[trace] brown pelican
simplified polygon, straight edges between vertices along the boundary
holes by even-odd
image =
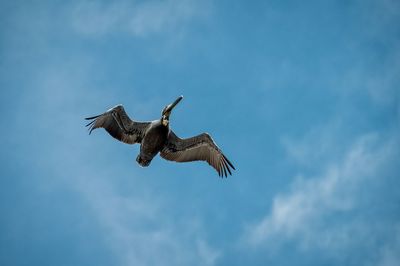
[[[112,108],[101,115],[85,118],[92,121],[85,126],[89,126],[89,135],[95,128],[103,128],[113,137],[118,140],[128,144],[141,143],[140,152],[136,159],[139,164],[144,167],[149,166],[153,158],[160,152],[160,156],[167,160],[178,162],[205,161],[215,169],[221,177],[227,177],[228,173],[232,174],[230,168],[235,169],[233,165],[222,152],[215,143],[209,134],[205,133],[190,138],[184,139],[179,138],[169,127],[169,118],[173,108],[182,100],[183,96],[180,96],[172,103],[166,106],[162,111],[162,115],[160,119],[149,122],[138,122],[130,119],[122,105],[118,105]]]

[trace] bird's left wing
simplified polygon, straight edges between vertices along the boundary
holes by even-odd
[[[160,156],[167,160],[179,162],[202,161],[206,161],[210,165],[217,170],[219,176],[223,177],[223,176],[227,177],[228,173],[231,175],[231,169],[229,168],[236,169],[233,165],[222,152],[215,143],[212,139],[207,133],[203,133],[197,136],[185,139],[182,139],[175,135],[173,131],[171,130],[168,136],[167,143],[161,152]]]
[[[140,143],[147,129],[151,123],[149,122],[138,122],[131,120],[125,111],[122,105],[117,105],[106,112],[100,115],[86,118],[86,120],[93,120],[87,124],[89,128],[89,135],[95,128],[104,128],[111,136],[120,141],[125,143],[130,144]]]

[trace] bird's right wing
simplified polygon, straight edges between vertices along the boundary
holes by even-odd
[[[131,120],[125,111],[122,105],[117,105],[101,115],[85,118],[87,120],[93,120],[87,124],[89,128],[89,135],[95,128],[103,128],[113,137],[118,140],[128,144],[133,144],[141,142],[147,129],[150,125],[150,122],[138,122]]]
[[[211,166],[217,170],[219,176],[223,176],[227,177],[228,173],[231,174],[231,169],[229,168],[236,169],[232,164],[217,146],[208,133],[203,133],[197,136],[185,139],[182,139],[176,136],[172,130],[171,130],[168,136],[168,139],[166,144],[162,151],[160,152],[160,156],[165,159],[172,161],[180,162],[201,161],[205,161]]]

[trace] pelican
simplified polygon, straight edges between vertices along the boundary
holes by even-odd
[[[140,152],[136,159],[139,164],[144,167],[149,166],[153,158],[159,153],[161,157],[167,160],[178,162],[205,161],[217,171],[220,177],[226,177],[233,174],[230,168],[235,169],[233,165],[222,152],[207,132],[190,138],[183,139],[178,137],[169,127],[169,121],[171,113],[174,108],[184,97],[180,96],[172,103],[163,108],[160,119],[149,122],[140,122],[131,120],[125,111],[123,105],[118,105],[110,109],[101,115],[85,118],[87,120],[92,120],[85,126],[89,127],[89,135],[95,129],[100,128],[104,128],[111,136],[120,141],[129,144],[140,144]]]

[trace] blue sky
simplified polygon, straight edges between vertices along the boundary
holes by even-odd
[[[121,1],[0,1],[0,108],[2,115],[0,201],[0,265],[362,265],[395,266],[400,260],[400,197],[399,188],[400,142],[400,3],[394,0],[323,1],[220,1],[203,0]],[[135,161],[139,147],[121,144],[99,129],[89,136],[84,126],[84,117],[100,113],[117,104],[122,103],[131,117],[138,120],[157,120],[163,107],[181,94],[185,97],[172,114],[171,125],[178,136],[187,137],[208,131],[238,169],[231,178],[220,180],[214,170],[204,163],[175,164],[156,157],[149,168],[140,168]]]

